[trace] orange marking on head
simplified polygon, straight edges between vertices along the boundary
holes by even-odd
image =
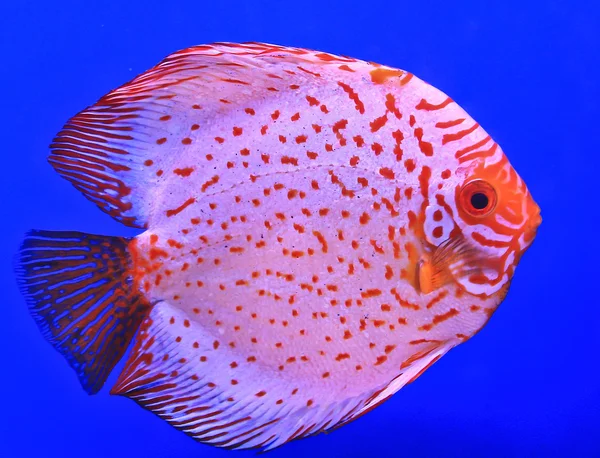
[[[475,123],[474,125],[467,129],[451,134],[445,134],[442,139],[442,144],[444,145],[450,142],[459,140],[461,139],[467,135],[473,132],[479,127],[479,123]]]
[[[460,159],[467,154],[478,149],[479,148],[483,147],[483,146],[492,139],[489,135],[484,138],[478,142],[472,145],[459,150],[455,153],[455,157],[459,159]]]
[[[424,198],[427,199],[429,194],[429,180],[431,176],[431,171],[430,167],[426,166],[423,166],[418,178],[419,178],[421,192]]]
[[[424,134],[423,129],[419,127],[419,128],[414,129],[414,134],[418,141],[419,146],[420,150],[424,155],[429,156],[429,157],[433,155],[433,148],[432,144],[423,140],[423,136]]]
[[[461,118],[453,120],[444,122],[440,121],[435,124],[435,127],[443,129],[446,129],[460,124],[465,121],[465,118]]]

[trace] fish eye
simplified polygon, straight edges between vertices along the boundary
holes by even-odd
[[[495,208],[497,201],[497,197],[496,192],[492,185],[482,180],[473,180],[464,185],[461,191],[461,203],[465,211],[472,216],[482,217],[491,214]]]
[[[478,192],[471,195],[471,200],[470,198],[471,206],[474,208],[478,210],[484,210],[489,204],[489,200],[486,194],[485,194],[481,192]]]

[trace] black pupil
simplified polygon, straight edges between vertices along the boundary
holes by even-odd
[[[478,210],[482,210],[486,208],[487,207],[489,203],[489,199],[488,198],[485,194],[481,193],[474,193],[471,197],[471,204],[474,208]]]

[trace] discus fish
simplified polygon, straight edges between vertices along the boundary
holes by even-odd
[[[298,438],[339,427],[369,411],[416,378],[453,347],[469,339],[482,328],[504,298],[520,258],[532,242],[541,221],[539,208],[500,148],[480,126],[449,97],[406,71],[322,52],[257,43],[220,43],[181,50],[70,119],[52,143],[49,160],[54,169],[101,209],[125,225],[145,230],[134,239],[72,232],[30,231],[23,242],[16,274],[32,314],[47,340],[66,358],[89,393],[98,392],[131,343],[131,351],[111,393],[128,397],[200,442],[236,449],[251,448],[271,449]]]

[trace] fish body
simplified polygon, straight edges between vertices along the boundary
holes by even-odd
[[[133,239],[32,231],[23,245],[19,278],[33,314],[48,339],[66,356],[88,391],[97,392],[131,340],[134,346],[112,393],[128,396],[203,443],[233,448],[272,448],[294,439],[342,425],[381,403],[451,349],[480,331],[505,296],[519,258],[532,242],[540,222],[539,209],[501,149],[477,123],[445,94],[405,71],[320,52],[255,43],[197,46],[172,54],[159,65],[106,96],[68,122],[52,144],[50,164],[99,207],[123,223],[146,230]]]

